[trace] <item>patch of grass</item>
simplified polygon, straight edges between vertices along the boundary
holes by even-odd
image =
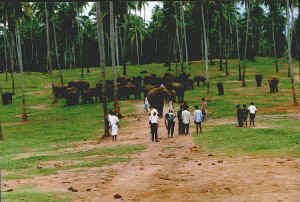
[[[0,168],[10,171],[15,171],[18,173],[11,173],[3,177],[7,179],[16,179],[29,178],[36,175],[47,175],[54,174],[61,170],[66,170],[75,168],[86,167],[99,167],[108,164],[119,162],[126,162],[130,160],[130,158],[121,158],[117,156],[125,154],[130,154],[143,151],[145,149],[145,145],[137,144],[135,145],[120,145],[112,147],[106,147],[93,149],[88,151],[80,152],[68,152],[55,155],[47,155],[33,156],[14,160],[8,159],[0,161]],[[58,160],[72,160],[85,161],[80,163],[76,164],[50,168],[37,168],[38,164],[48,161],[56,161]],[[94,156],[95,155],[100,156],[94,162],[86,161],[85,157]],[[104,156],[110,156],[112,155],[117,157],[108,158]]]
[[[271,128],[239,128],[232,125],[219,125],[212,127],[208,127],[204,134],[199,136],[193,136],[196,143],[201,145],[204,150],[208,152],[215,152],[235,156],[253,154],[271,154],[276,156],[285,155],[300,156],[300,142],[299,129],[296,128],[294,122],[290,120],[278,120],[274,121],[265,121],[264,123],[269,123]]]
[[[71,201],[70,197],[67,195],[71,195],[68,193],[53,193],[49,192],[49,193],[33,191],[31,190],[25,190],[23,191],[4,192],[3,195],[3,201],[8,202],[21,202],[19,201],[26,202],[67,202]]]
[[[170,150],[173,150],[177,148],[172,146],[168,146],[161,149],[164,150],[168,150],[166,151]]]
[[[69,165],[64,166],[55,168],[32,168],[24,172],[26,177],[35,176],[44,176],[48,175],[57,174],[57,172],[65,170],[69,170],[77,168],[99,167],[101,167],[105,165],[110,165],[116,163],[123,163],[132,160],[132,158],[123,158],[117,157],[115,158],[100,158],[96,160],[91,161],[87,161],[75,164]]]

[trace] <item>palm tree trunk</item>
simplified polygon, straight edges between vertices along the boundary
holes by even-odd
[[[46,23],[46,29],[47,45],[47,69],[49,73],[52,85],[53,85],[52,71],[52,67],[51,52],[50,41],[49,28],[49,24],[48,13],[47,4],[45,1],[45,7]]]
[[[104,137],[110,136],[109,135],[108,116],[107,102],[106,91],[106,81],[105,62],[105,45],[104,38],[103,23],[103,19],[101,15],[101,6],[100,1],[97,1],[96,4],[97,25],[97,29],[98,43],[99,50],[100,66],[102,70],[101,72],[102,82],[102,99],[103,103],[104,119]]]
[[[115,113],[119,116],[121,116],[120,111],[119,103],[118,98],[118,93],[117,76],[117,72],[115,62],[115,40],[114,23],[114,14],[113,1],[111,1],[109,2],[110,8],[110,38],[111,50],[112,66],[113,70],[114,86],[114,105]]]
[[[7,44],[6,31],[4,31],[4,47],[5,61],[5,80],[8,81],[8,63],[7,48]]]
[[[220,56],[219,65],[219,71],[223,71],[223,47],[222,40],[223,42],[222,36],[223,32],[222,31],[222,24],[224,23],[222,19],[223,19],[222,17],[223,13],[222,12],[222,4],[221,2],[217,3],[219,4],[219,13],[220,17],[219,22],[219,58]]]
[[[205,59],[206,73],[207,89],[207,96],[211,95],[210,94],[209,85],[209,80],[208,63],[208,48],[207,44],[206,29],[205,21],[204,17],[204,13],[203,4],[201,4],[201,10],[202,20],[203,28],[203,32],[205,51]]]
[[[225,52],[224,50],[225,54],[225,75],[227,76],[229,75],[228,66],[228,50],[229,52],[228,48],[229,50],[228,36],[229,38],[228,34],[225,34],[229,31],[227,31],[228,27],[226,26],[227,24],[225,23],[225,30],[224,28],[225,32],[224,36],[225,40]],[[229,15],[228,18],[230,18]],[[225,13],[227,13],[226,11]],[[231,36],[231,33],[230,34]]]
[[[175,16],[176,24],[176,32],[177,44],[179,53],[181,68],[181,72],[182,72],[184,71],[183,66],[183,56],[180,42],[179,37],[178,23],[177,16]]]
[[[288,48],[289,64],[289,68],[291,81],[292,93],[293,97],[293,101],[294,105],[298,105],[296,97],[295,86],[294,80],[294,76],[292,64],[291,46],[291,33],[290,16],[290,12],[289,8],[290,8],[289,0],[287,0],[287,6],[288,10],[287,15],[288,33]]]
[[[22,120],[25,121],[27,120],[27,116],[25,108],[25,102],[24,85],[24,73],[23,68],[22,53],[20,37],[19,26],[18,20],[16,23],[15,32],[16,30],[17,47],[17,51],[19,64],[21,77],[21,81],[22,97]]]
[[[56,56],[57,64],[59,71],[60,78],[61,82],[61,85],[64,85],[62,70],[59,59],[58,47],[57,42],[56,33],[56,29],[54,23],[52,23],[54,35],[55,51]]]
[[[188,60],[189,62],[188,57],[189,59],[188,55],[188,51],[187,40],[186,30],[185,19],[183,5],[182,7],[181,5],[182,15],[183,26],[184,36],[185,48],[186,62],[186,66],[188,66]],[[182,1],[180,2],[181,4],[182,5]]]
[[[11,47],[9,48],[10,52],[11,68],[11,75],[12,89],[12,93],[14,96],[15,92],[15,88],[14,73],[15,70],[14,69],[16,63],[15,62],[15,48],[16,46],[13,32],[12,31],[10,35],[11,37]]]
[[[1,119],[0,122],[0,141],[3,141],[4,139],[3,135],[2,124]],[[1,178],[0,180],[1,182]],[[0,172],[1,172],[1,171],[0,170]],[[1,177],[1,176],[0,175],[0,177]]]
[[[122,55],[122,64],[124,65],[125,62],[126,64],[126,48],[127,32],[127,26],[124,26],[123,31],[123,37],[122,35],[123,39],[123,44],[121,49]],[[127,19],[127,13],[125,17],[124,18],[126,23]],[[121,39],[121,36],[120,37]]]
[[[135,34],[136,44],[136,48],[138,63],[139,66],[140,64],[139,51],[139,47],[138,38],[137,31],[135,28]]]
[[[117,22],[117,17],[115,17],[115,28],[114,26],[115,30],[115,38],[116,54],[116,59],[118,74],[118,76],[120,72],[119,59],[119,48],[118,37],[119,33],[118,32],[117,26],[118,20]]]
[[[246,32],[245,47],[244,53],[243,64],[243,74],[242,83],[242,87],[245,87],[246,85],[245,79],[246,65],[247,51],[248,40],[249,28],[250,12],[250,2],[251,1],[247,0],[247,25]]]
[[[236,18],[235,21],[236,29],[236,33],[237,49],[237,53],[239,62],[238,65],[238,69],[239,75],[238,80],[240,81],[242,80],[241,76],[242,78],[241,71],[241,59],[240,50],[239,35],[239,31],[238,22]]]
[[[275,32],[275,12],[276,14],[275,8],[277,8],[277,3],[276,5],[277,0],[275,0],[275,4],[273,8],[272,24],[272,32],[273,44],[273,48],[275,60],[275,69],[277,74],[279,70],[278,68],[278,64],[277,53],[276,47]]]
[[[3,138],[2,123],[0,118],[0,141],[3,141],[4,138]],[[2,94],[2,89],[1,80],[0,83],[0,97]],[[1,193],[0,195],[0,201],[1,199]],[[1,191],[1,187],[0,188],[0,193]],[[0,177],[1,178],[1,174]],[[1,179],[0,180],[1,183]],[[0,185],[1,186],[1,184]]]
[[[139,50],[138,37],[137,30],[137,26],[135,23],[135,31],[136,45],[137,53],[138,65],[140,65]],[[135,8],[135,14],[137,17],[137,8]]]

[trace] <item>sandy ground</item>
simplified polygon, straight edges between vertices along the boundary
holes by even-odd
[[[98,168],[87,168],[74,170],[62,171],[55,175],[37,177],[33,179],[11,180],[6,182],[5,186],[16,189],[21,186],[31,186],[41,191],[66,192],[71,187],[77,190],[73,195],[73,202],[109,202],[114,201],[143,202],[167,202],[172,201],[199,202],[272,202],[285,201],[300,202],[300,159],[284,158],[266,158],[251,156],[247,156],[235,158],[219,156],[215,154],[210,154],[202,151],[200,146],[194,144],[191,136],[177,135],[177,126],[176,129],[175,138],[167,138],[166,130],[161,119],[160,123],[159,132],[160,143],[151,143],[150,130],[147,122],[148,117],[142,110],[144,106],[140,103],[136,105],[138,111],[129,117],[130,123],[127,127],[121,128],[118,143],[112,143],[110,139],[106,139],[99,143],[89,141],[79,144],[74,144],[73,151],[84,151],[98,147],[119,144],[143,144],[147,147],[145,151],[130,156],[135,158],[128,163],[120,163]],[[234,123],[234,120],[228,119],[220,123]],[[121,198],[116,200],[115,194],[119,194]],[[215,124],[213,119],[206,124]],[[62,164],[71,162],[55,162]]]

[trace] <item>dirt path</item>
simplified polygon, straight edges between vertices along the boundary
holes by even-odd
[[[260,202],[287,201],[300,202],[300,159],[278,158],[242,157],[237,158],[223,157],[203,152],[200,147],[193,144],[192,136],[180,136],[175,133],[175,138],[168,138],[162,120],[160,120],[159,134],[160,142],[156,143],[151,142],[147,119],[148,117],[143,111],[142,103],[136,104],[137,113],[127,118],[130,123],[127,127],[121,128],[118,144],[143,144],[147,147],[145,151],[134,155],[134,159],[128,163],[116,164],[99,168],[89,168],[80,172],[64,171],[54,175],[14,181],[10,181],[10,186],[16,185],[30,185],[42,191],[56,191],[66,192],[71,185],[79,191],[73,194],[74,202],[107,202],[114,201],[143,202],[154,202],[185,201],[192,202],[200,201],[207,202],[231,202],[235,201]],[[99,144],[87,142],[73,149],[82,151],[102,146],[110,146],[115,145],[108,139]],[[233,123],[234,120],[229,119],[220,122],[224,124]],[[115,194],[121,195],[123,199],[114,199]],[[213,119],[206,124],[215,124]]]
[[[135,160],[122,167],[116,172],[114,177],[105,185],[99,184],[95,185],[101,187],[100,191],[88,193],[80,193],[77,201],[102,201],[106,202],[113,201],[118,201],[113,196],[118,193],[122,196],[122,201],[142,202],[167,201],[226,201],[230,202],[235,201],[299,201],[300,195],[300,159],[262,158],[249,157],[233,158],[223,158],[202,152],[200,148],[194,145],[191,136],[177,136],[171,140],[167,138],[166,131],[161,121],[159,129],[159,136],[161,139],[159,143],[151,143],[150,138],[146,115],[138,115],[130,126],[121,130],[120,143],[141,143],[146,145],[147,149],[146,151],[137,155]],[[233,123],[233,120],[229,119],[222,122],[223,124],[228,123]],[[136,109],[142,109],[141,103]]]

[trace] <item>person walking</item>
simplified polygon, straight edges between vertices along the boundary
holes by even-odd
[[[247,127],[247,123],[249,111],[247,108],[246,104],[243,104],[242,114],[243,118],[243,126],[246,127]]]
[[[158,142],[157,134],[158,128],[158,113],[154,111],[153,113],[150,113],[149,122],[150,128],[151,130],[152,142]]]
[[[144,109],[147,113],[148,112],[149,102],[146,96],[145,98],[144,105]]]
[[[169,112],[165,114],[165,125],[167,129],[168,133],[168,138],[171,138],[169,137],[173,138],[175,123],[175,119],[176,115],[174,114],[172,110],[169,110]]]
[[[198,136],[198,132],[200,128],[200,133],[202,133],[202,111],[198,108],[200,107],[196,105],[195,107],[194,116],[194,121],[196,128],[196,132]]]
[[[240,109],[240,104],[237,104],[236,107],[237,111],[237,115],[238,127],[243,127],[243,115],[241,107]]]
[[[173,102],[172,98],[170,98],[168,104],[169,110],[173,111]]]
[[[250,128],[252,124],[253,127],[255,127],[254,121],[255,119],[257,108],[255,107],[253,102],[252,101],[249,107],[248,107],[250,118]]]
[[[202,104],[201,108],[202,114],[202,120],[203,122],[207,120],[207,103],[204,97],[202,99]]]
[[[180,109],[177,113],[178,123],[178,132],[179,136],[181,134],[183,134],[183,124],[182,117],[183,105],[180,105]]]
[[[111,116],[109,122],[110,120],[111,129],[112,141],[117,141],[118,130],[120,126],[119,123],[119,118],[115,115],[117,114],[113,112]]]
[[[182,110],[182,115],[183,127],[183,131],[185,135],[188,135],[189,133],[190,115],[190,112],[188,110],[188,106],[186,106],[184,110],[183,112]]]

